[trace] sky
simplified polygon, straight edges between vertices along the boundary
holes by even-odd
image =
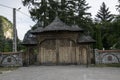
[[[10,7],[15,8],[17,9],[21,7],[20,11],[24,13],[20,13],[18,10],[16,13],[16,23],[18,38],[21,40],[23,40],[25,34],[29,29],[30,31],[30,26],[33,26],[35,24],[30,17],[27,7],[25,7],[23,6],[21,1],[23,0],[0,0],[0,4],[9,6]],[[102,3],[102,2],[106,2],[105,3],[113,15],[114,14],[118,14],[118,12],[116,10],[115,5],[119,4],[118,3],[118,0],[86,0],[86,2],[90,4],[88,5],[92,7],[87,11],[90,12],[92,14],[92,18],[94,18],[100,8],[100,7]],[[12,22],[13,22],[13,12],[11,8],[8,8],[0,6],[0,15],[1,15],[5,17]]]

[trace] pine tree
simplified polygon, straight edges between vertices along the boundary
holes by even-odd
[[[100,10],[98,12],[96,16],[97,22],[100,27],[100,31],[99,31],[101,34],[101,38],[100,38],[102,42],[101,44],[103,44],[103,46],[105,49],[109,49],[111,45],[111,44],[108,43],[109,40],[108,40],[110,29],[110,24],[113,20],[114,18],[110,11],[109,12],[109,8],[107,8],[106,3],[105,5],[104,1],[100,7]]]
[[[119,13],[120,15],[120,0],[118,0],[118,5],[116,5],[116,9]]]
[[[85,12],[91,7],[89,6],[88,5],[85,0],[42,0],[38,3],[35,3],[34,0],[23,0],[23,5],[25,6],[29,6],[29,10],[32,18],[33,20],[40,21],[40,22],[45,24],[43,25],[44,27],[52,22],[55,17],[55,16],[59,16],[59,18],[67,24],[69,25],[76,24],[77,24],[81,26],[89,26],[85,23],[87,23],[91,22],[90,13]],[[32,6],[29,5],[32,4]]]
[[[106,5],[103,1],[101,8],[100,6],[100,9],[97,14],[96,17],[101,21],[99,22],[105,23],[103,22],[108,22],[112,21],[114,17],[113,16],[109,10],[109,7],[108,9]]]

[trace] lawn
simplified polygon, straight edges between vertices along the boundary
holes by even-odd
[[[120,64],[96,64],[92,67],[120,67]]]
[[[17,69],[19,67],[0,67],[0,74],[2,74],[2,72],[7,71],[12,71]]]

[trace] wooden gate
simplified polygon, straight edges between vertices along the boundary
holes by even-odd
[[[75,54],[76,56],[75,51],[75,45],[73,41],[65,39],[66,40],[58,40],[59,48],[59,63],[62,64],[74,64],[75,62]]]
[[[55,40],[47,40],[41,43],[43,44],[39,45],[41,46],[40,49],[40,54],[39,52],[40,56],[39,54],[40,59],[40,63],[45,64],[56,64],[57,60],[56,62],[56,44]]]
[[[63,39],[59,40],[45,40],[45,41],[41,43],[40,48],[39,58],[39,62],[42,64],[68,64],[75,63],[75,56],[76,58],[75,53],[75,43],[73,41],[66,39]]]

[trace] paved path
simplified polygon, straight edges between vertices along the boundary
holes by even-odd
[[[108,68],[110,67],[103,68],[99,68],[89,67],[89,68],[77,66],[32,66],[30,67],[23,67],[16,70],[8,73],[0,74],[0,80],[120,80],[120,68]]]

